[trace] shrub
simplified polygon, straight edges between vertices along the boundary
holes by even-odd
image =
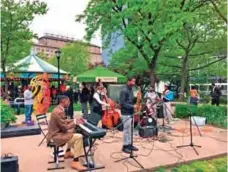
[[[177,104],[176,107],[176,117],[181,118],[187,118],[189,115],[189,111],[191,111],[193,115],[196,115],[197,113],[197,106],[188,104]]]
[[[207,119],[208,124],[211,124],[220,127],[227,128],[227,107],[220,107],[209,105],[196,106],[192,105],[187,105],[179,104],[181,105],[176,105],[176,116],[179,118],[187,118],[189,115],[189,110],[192,111],[192,115],[195,116],[197,116],[206,117]]]
[[[0,114],[1,119],[1,123],[8,124],[12,122],[15,122],[16,120],[16,118],[14,114],[14,111],[11,107],[1,100],[0,102],[1,104],[1,116]]]

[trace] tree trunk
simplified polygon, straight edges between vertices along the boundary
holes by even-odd
[[[5,69],[5,65],[3,63],[2,66],[3,69],[2,70],[4,71],[2,72],[5,78],[4,83],[5,87],[4,91],[6,92],[4,93],[5,99],[9,100],[8,99],[8,82],[6,73]]]
[[[188,60],[186,59],[189,57],[185,56],[183,60],[183,63],[180,76],[181,76],[181,81],[180,90],[180,94],[179,92],[180,96],[179,97],[180,101],[184,101],[184,94],[186,86],[187,76],[188,75],[187,64]]]
[[[155,69],[151,68],[149,70],[150,84],[152,86],[155,88],[156,79],[155,72],[154,73]]]

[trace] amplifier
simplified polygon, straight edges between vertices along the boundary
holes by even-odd
[[[139,127],[139,136],[145,138],[152,137],[153,136],[157,136],[158,134],[158,128],[155,126],[146,126],[142,127]]]
[[[1,171],[4,172],[19,172],[18,157],[16,156],[7,156],[5,157],[1,157]]]

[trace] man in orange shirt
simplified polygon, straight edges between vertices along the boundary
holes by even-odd
[[[190,92],[190,97],[191,95],[190,100],[190,104],[197,105],[198,103],[198,96],[199,96],[195,86],[192,86]]]

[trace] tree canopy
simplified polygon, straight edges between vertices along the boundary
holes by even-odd
[[[165,45],[169,44],[170,45],[174,44],[174,37],[178,39],[178,34],[175,34],[182,30],[186,24],[193,25],[199,20],[199,13],[209,7],[213,7],[209,0],[202,1],[194,0],[159,0],[161,1],[153,0],[114,0],[110,1],[102,0],[91,0],[86,9],[82,15],[77,16],[77,21],[80,21],[84,19],[87,25],[87,40],[90,40],[95,32],[101,28],[102,34],[102,39],[106,41],[107,46],[110,42],[110,38],[112,33],[121,31],[123,35],[126,44],[131,44],[139,55],[135,58],[143,58],[149,73],[151,85],[155,85],[157,63],[161,52],[166,50]],[[126,51],[126,49],[119,51]],[[130,58],[134,60],[134,57]]]
[[[28,54],[30,49],[31,49],[32,39],[34,36],[33,32],[29,28],[29,26],[33,20],[36,15],[42,15],[46,13],[47,7],[46,3],[37,1],[32,2],[24,0],[2,0],[1,3],[1,64],[2,72],[6,78],[6,66],[12,66],[15,61]],[[8,83],[5,79],[5,97],[8,98]]]
[[[68,72],[73,75],[77,75],[87,70],[88,70],[90,58],[90,53],[89,55],[88,47],[87,43],[85,43],[81,41],[75,41],[77,42],[67,44],[60,50],[62,51],[60,61],[60,68]],[[47,61],[51,62],[50,63],[56,66],[57,66],[57,61],[56,57],[53,57]]]
[[[2,0],[1,13],[1,66],[4,72],[5,68],[5,65],[9,66],[11,64],[22,57],[28,54],[32,44],[32,39],[34,36],[33,32],[29,28],[29,26],[33,20],[35,15],[41,15],[46,13],[47,9],[46,3],[37,1],[32,2],[24,0],[14,1],[16,0]]]

